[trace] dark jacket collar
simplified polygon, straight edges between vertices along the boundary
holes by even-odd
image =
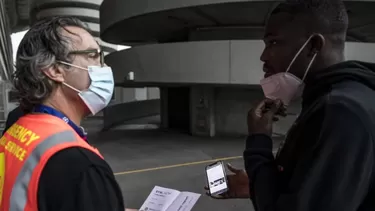
[[[324,95],[331,90],[332,86],[338,83],[350,80],[353,81],[357,81],[364,84],[369,87],[375,90],[375,64],[358,61],[346,61],[333,65],[306,78],[305,83],[305,88],[302,97],[303,99],[302,106],[308,106],[318,98]]]

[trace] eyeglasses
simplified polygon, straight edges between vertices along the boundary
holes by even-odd
[[[95,58],[100,57],[100,63],[103,68],[104,64],[104,51],[100,49],[89,49],[85,50],[78,50],[69,52],[69,54],[82,55],[87,54],[85,55],[95,54],[91,57]]]

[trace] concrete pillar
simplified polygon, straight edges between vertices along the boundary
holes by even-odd
[[[162,87],[164,88],[160,88],[160,110],[161,108],[160,114],[161,122],[160,127],[164,129],[167,129],[169,124],[168,121],[168,88]]]
[[[122,88],[121,91],[122,89],[121,99],[119,99],[119,103],[126,103],[136,101],[136,96],[135,89],[133,88]]]
[[[160,97],[160,93],[159,88],[155,87],[151,87],[147,88],[147,98],[148,100],[155,99],[159,99]]]
[[[190,104],[191,106],[190,110],[191,112],[191,131],[192,135],[212,137],[215,136],[215,108],[214,87],[203,87],[197,86],[191,88]]]
[[[147,88],[135,88],[135,98],[138,102],[139,101],[147,100]]]

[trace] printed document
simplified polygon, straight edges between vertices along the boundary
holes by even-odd
[[[196,193],[188,192],[182,192],[172,189],[165,188],[157,186],[155,186],[146,200],[141,207],[139,211],[190,211],[198,200],[201,195]]]

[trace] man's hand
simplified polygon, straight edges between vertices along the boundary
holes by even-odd
[[[249,185],[248,177],[246,172],[242,169],[237,169],[233,167],[229,164],[227,164],[228,169],[232,172],[232,174],[228,174],[227,177],[228,187],[228,191],[219,195],[211,195],[208,191],[207,194],[213,198],[218,199],[224,199],[245,198],[249,199],[250,198]],[[205,187],[206,190],[209,190],[209,187]]]
[[[280,100],[274,100],[266,99],[262,101],[257,105],[257,106],[251,109],[248,113],[247,121],[249,134],[253,134],[256,133],[265,134],[271,136],[272,134],[272,127],[273,121],[277,121],[279,119],[275,116],[277,115],[286,116],[285,112],[285,108]]]

